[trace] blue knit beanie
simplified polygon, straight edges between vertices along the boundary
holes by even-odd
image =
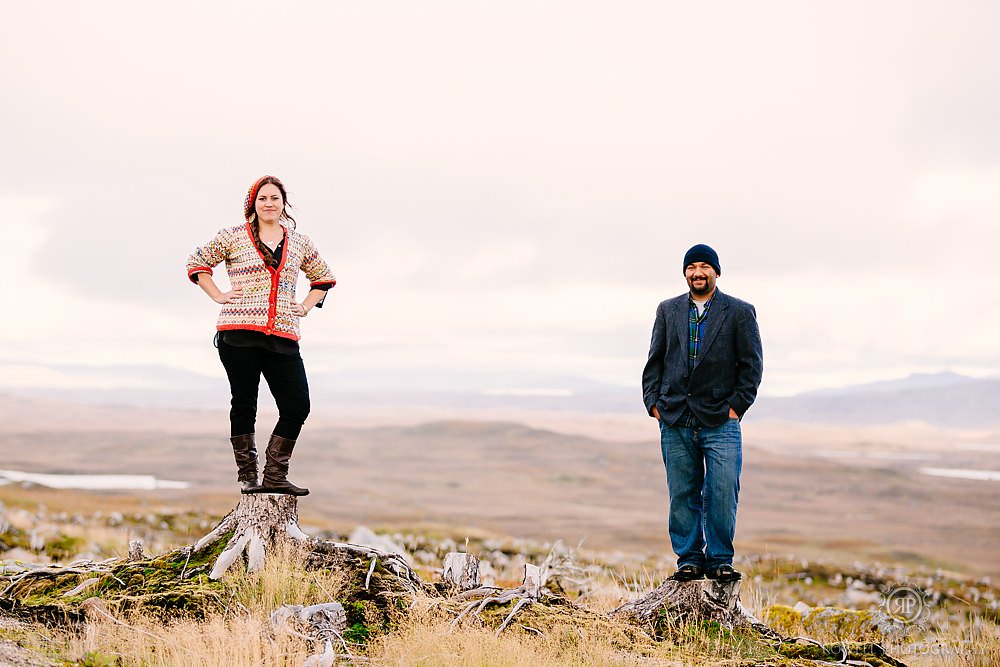
[[[696,262],[704,262],[710,265],[714,268],[717,275],[721,276],[721,268],[718,255],[714,249],[707,245],[703,244],[698,244],[689,249],[685,255],[682,268],[682,272],[686,271],[687,266]]]

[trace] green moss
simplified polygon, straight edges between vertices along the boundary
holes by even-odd
[[[64,561],[69,560],[79,552],[81,545],[85,542],[82,538],[65,535],[60,535],[54,539],[47,542],[44,547],[44,551],[49,557],[55,561]]]
[[[77,661],[70,664],[82,667],[115,667],[121,664],[117,657],[107,655],[97,651],[92,651],[85,654]]]
[[[756,632],[748,628],[727,628],[715,621],[700,620],[693,622],[686,622],[676,628],[672,640],[694,649],[699,654],[705,654],[721,658],[736,655],[743,659],[751,659],[755,661],[773,659],[777,654],[770,644],[763,642]]]
[[[346,615],[348,628],[344,633],[344,640],[358,644],[363,644],[367,642],[371,635],[367,623],[368,614],[365,604],[359,601],[347,601],[343,603]]]
[[[802,624],[807,632],[824,636],[831,636],[839,640],[844,639],[864,640],[873,638],[878,634],[873,621],[873,612],[866,610],[860,611],[827,607],[820,607],[811,610],[802,620]]]
[[[188,569],[192,569],[206,567],[210,567],[215,561],[225,548],[235,531],[230,531],[220,536],[218,540],[199,551],[192,551],[190,555],[190,559],[187,563]]]
[[[0,552],[15,548],[30,549],[30,539],[26,532],[14,527],[10,527],[7,531],[0,533]]]
[[[326,560],[318,568],[315,563],[310,569],[332,569],[347,575],[347,579],[338,595],[338,600],[344,606],[348,623],[345,639],[360,644],[365,644],[372,638],[392,631],[403,616],[407,607],[404,600],[408,595],[409,591],[400,579],[383,565],[381,558],[377,561],[369,576],[370,559],[343,555]]]
[[[653,638],[658,641],[662,641],[670,637],[676,633],[677,629],[677,624],[675,619],[664,608],[658,611],[651,624],[651,628]]]
[[[108,573],[62,574],[57,576],[29,577],[17,583],[7,596],[16,603],[20,615],[48,622],[61,616],[76,614],[80,603],[90,597],[99,597],[107,603],[111,611],[142,610],[163,618],[179,615],[203,617],[211,610],[222,607],[223,583],[209,581],[205,574],[196,572],[191,563],[204,569],[217,549],[210,549],[202,553],[192,555],[189,563],[187,550],[175,550],[149,560],[119,563]],[[99,582],[77,595],[67,598],[63,595],[86,580],[98,576]]]
[[[803,659],[842,663],[846,661],[863,661],[875,667],[905,667],[904,664],[887,655],[881,645],[870,643],[845,643],[829,644],[821,646],[815,644],[798,642],[799,643],[782,643],[777,650],[782,656],[794,659]]]
[[[765,610],[763,616],[764,622],[771,628],[780,634],[787,636],[791,636],[802,633],[802,615],[789,606],[783,605],[772,605]]]

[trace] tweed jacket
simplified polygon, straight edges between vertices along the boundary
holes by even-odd
[[[224,261],[233,289],[243,289],[242,297],[222,306],[217,325],[217,330],[247,329],[294,340],[300,340],[299,316],[292,314],[291,306],[294,301],[299,269],[304,272],[312,287],[336,284],[336,279],[309,237],[285,227],[284,251],[277,270],[267,266],[253,239],[250,223],[222,229],[213,239],[193,252],[186,261],[187,274],[192,282],[197,283],[197,273],[212,273],[212,268]]]
[[[657,309],[648,358],[642,377],[643,398],[646,409],[652,416],[652,408],[656,405],[662,421],[669,425],[677,424],[687,407],[701,423],[711,427],[726,423],[730,407],[741,418],[755,400],[763,369],[762,347],[754,306],[716,290],[706,320],[706,328],[697,363],[689,373],[688,366],[690,328],[689,293],[661,302]]]

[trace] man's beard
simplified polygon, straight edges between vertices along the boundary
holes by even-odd
[[[693,279],[688,281],[689,286],[692,292],[697,295],[703,295],[709,293],[712,289],[712,284],[710,280],[706,279],[704,281],[703,287],[697,287]]]

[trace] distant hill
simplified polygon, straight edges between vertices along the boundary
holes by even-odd
[[[794,421],[865,425],[906,421],[922,421],[939,426],[976,428],[1000,426],[1000,377],[972,378],[951,373],[912,375],[905,379],[867,384],[832,390],[814,391],[791,397],[761,399],[751,412],[754,419],[780,418]]]
[[[333,403],[361,408],[382,405],[399,405],[471,411],[482,409],[536,410],[623,414],[643,413],[639,388],[627,388],[575,376],[516,372],[477,373],[447,370],[406,369],[400,370],[376,369],[310,375],[310,387],[316,405]],[[1000,377],[973,378],[946,371],[938,374],[916,374],[900,379],[832,389],[815,390],[790,397],[761,397],[748,415],[749,420],[779,419],[799,422],[866,425],[921,420],[936,426],[979,428],[1000,426]],[[26,387],[0,385],[0,392],[20,396],[65,400],[84,404],[158,408],[225,408],[228,385],[222,374],[214,377],[163,366],[133,366],[33,365],[57,381]],[[269,394],[261,391],[262,406],[270,404]]]

